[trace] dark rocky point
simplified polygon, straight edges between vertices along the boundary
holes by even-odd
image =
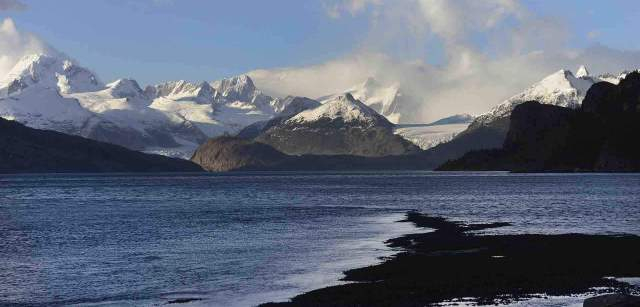
[[[351,283],[315,290],[295,297],[288,302],[263,304],[263,306],[424,306],[458,298],[473,297],[481,304],[507,303],[533,297],[540,294],[555,295],[569,295],[590,292],[596,287],[605,287],[619,293],[638,293],[638,288],[605,276],[640,276],[640,237],[631,235],[598,235],[576,234],[545,235],[535,234],[509,235],[488,235],[478,231],[510,225],[506,223],[466,224],[412,212],[408,214],[407,220],[421,227],[432,228],[433,232],[406,235],[386,242],[392,247],[404,250],[381,264],[347,271],[344,280]]]

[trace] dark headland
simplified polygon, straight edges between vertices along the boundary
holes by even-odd
[[[76,173],[99,172],[189,172],[202,171],[201,167],[190,161],[134,151],[120,146],[81,137],[48,130],[33,129],[17,122],[0,118],[0,173]]]
[[[439,170],[453,171],[470,170],[478,171],[491,170],[506,170],[520,172],[640,172],[640,145],[634,137],[640,129],[640,72],[631,72],[617,85],[605,82],[596,83],[588,91],[581,106],[578,110],[549,105],[544,105],[534,101],[524,103],[516,107],[511,114],[510,127],[501,149],[470,151],[460,158],[451,160],[439,167]]]
[[[508,303],[541,294],[554,295],[569,295],[594,292],[594,288],[605,287],[619,294],[638,294],[640,289],[608,277],[640,277],[640,237],[632,235],[603,235],[569,234],[550,235],[534,234],[506,235],[489,235],[476,232],[487,229],[506,226],[508,223],[466,224],[412,212],[407,215],[407,220],[420,227],[432,228],[433,232],[406,235],[386,242],[391,246],[404,250],[380,264],[346,271],[344,280],[351,283],[315,290],[295,297],[288,302],[263,304],[263,306],[424,306],[452,299],[474,297],[481,304]],[[631,296],[621,296],[608,299],[630,298],[637,299]],[[596,304],[592,306],[608,306]]]

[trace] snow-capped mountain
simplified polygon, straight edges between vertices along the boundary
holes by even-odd
[[[255,108],[268,113],[279,113],[285,106],[281,99],[276,99],[264,94],[256,88],[251,78],[247,75],[241,75],[235,77],[212,82],[211,86],[216,90],[215,100],[219,104],[229,103],[238,105],[240,107],[246,107]]]
[[[33,128],[48,129],[70,134],[74,134],[120,145],[133,149],[185,157],[189,157],[195,148],[207,138],[227,133],[236,133],[244,127],[257,121],[270,119],[286,106],[286,101],[270,97],[257,90],[248,76],[241,76],[214,82],[191,83],[184,81],[176,81],[148,87],[144,90],[133,79],[120,79],[105,85],[89,70],[79,66],[64,56],[36,54],[23,57],[0,83],[0,117],[18,121]]]
[[[103,86],[96,76],[90,71],[75,64],[71,60],[60,55],[54,56],[43,54],[34,54],[23,57],[4,78],[0,83],[0,94],[5,96],[17,93],[26,88],[31,86],[38,85],[44,88],[56,88],[62,93],[70,93],[100,90]]]
[[[102,120],[111,123],[128,134],[124,140],[110,139],[102,139],[105,141],[120,144],[133,149],[150,151],[157,148],[168,148],[193,147],[206,140],[206,136],[191,122],[179,116],[150,108],[151,100],[143,91],[135,80],[127,79],[120,79],[109,84],[101,91],[77,93],[67,95],[77,100],[82,107],[91,112]],[[87,134],[89,138],[93,134]],[[118,138],[123,136],[113,136]]]
[[[204,82],[197,84],[189,83],[185,81],[170,82],[147,88],[144,92],[153,99],[151,108],[181,117],[193,123],[209,137],[225,134],[235,134],[245,127],[253,123],[270,119],[284,108],[286,101],[265,95],[255,87],[251,79],[245,75],[208,83]]]
[[[337,96],[314,108],[301,112],[287,120],[276,124],[260,133],[255,140],[272,146],[278,150],[290,155],[303,155],[307,154],[320,155],[352,155],[374,157],[411,154],[419,151],[418,147],[401,137],[393,133],[394,124],[371,108],[356,99],[350,93]]]
[[[71,98],[63,97],[61,93],[76,90],[97,89],[102,87],[95,77],[86,70],[78,68],[68,60],[40,54],[23,57],[0,83],[0,116],[6,119],[17,120],[33,128],[55,130],[66,133],[71,133],[82,129],[86,122],[92,120],[93,114],[82,107],[77,100]]]
[[[333,97],[316,108],[304,111],[291,118],[285,122],[286,125],[293,126],[306,125],[320,123],[331,123],[336,121],[349,126],[356,126],[365,127],[382,126],[389,127],[393,125],[385,117],[355,98],[349,92],[345,94]]]
[[[546,77],[525,90],[523,92],[513,96],[495,107],[488,112],[477,117],[471,127],[485,125],[499,118],[508,117],[516,106],[527,101],[535,100],[543,104],[548,104],[576,109],[580,106],[589,88],[595,83],[602,81],[613,82],[617,83],[622,75],[618,77],[609,76],[597,77],[590,76],[587,69],[584,65],[580,67],[575,75],[569,70],[560,70]]]
[[[402,111],[404,97],[398,84],[385,85],[373,78],[369,78],[364,82],[354,86],[344,91],[344,93],[349,93],[356,99],[362,102],[380,114],[386,117],[391,123],[400,123],[407,115]],[[336,97],[342,95],[342,93],[319,98],[318,100],[323,104],[334,99]]]
[[[313,109],[322,105],[317,101],[304,97],[292,96],[288,96],[281,101],[286,107],[271,119],[263,121],[256,122],[243,128],[236,136],[246,139],[253,139],[270,128],[280,124],[299,113],[300,113],[306,110]]]

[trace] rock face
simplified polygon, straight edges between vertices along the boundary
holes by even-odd
[[[202,171],[199,166],[189,161],[148,154],[129,150],[119,146],[52,131],[33,129],[16,122],[0,119],[0,173],[68,172],[162,172],[185,171]]]
[[[267,145],[243,139],[223,136],[209,140],[198,148],[191,159],[192,161],[201,166],[208,171],[213,171],[217,172],[244,169],[265,169],[273,166],[281,162],[287,158],[286,155]]]
[[[304,111],[270,128],[256,138],[258,142],[268,144],[289,155],[302,155],[306,154],[325,155],[352,155],[370,157],[411,154],[420,152],[419,148],[403,138],[393,133],[394,125],[385,118],[349,94],[345,94],[325,103],[318,107]]]
[[[471,152],[457,160],[446,163],[439,168],[443,170],[501,170],[524,171],[640,171],[640,144],[630,137],[640,131],[640,73],[634,72],[629,74],[617,85],[598,83],[589,90],[581,108],[576,110],[530,102],[517,106],[511,116],[511,125],[502,149],[496,150]]]

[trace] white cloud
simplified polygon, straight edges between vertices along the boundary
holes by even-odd
[[[354,15],[359,13],[369,6],[377,6],[381,4],[382,0],[324,0],[323,4],[327,13],[329,17],[334,18],[340,18],[344,12]]]
[[[0,22],[0,81],[10,71],[19,59],[26,55],[36,53],[58,53],[36,37],[30,34],[21,32],[17,29],[14,21],[10,18],[6,18]]]
[[[481,113],[554,71],[561,69],[574,69],[585,63],[593,73],[613,72],[640,67],[640,51],[623,52],[600,46],[582,50],[572,50],[567,45],[570,35],[563,21],[533,14],[516,0],[407,0],[403,1],[383,0],[345,0],[325,2],[332,10],[327,12],[333,18],[346,18],[345,14],[371,13],[371,31],[364,35],[361,42],[355,42],[359,47],[349,56],[313,66],[254,71],[250,73],[259,87],[276,94],[292,94],[316,97],[344,90],[372,76],[384,82],[399,82],[404,90],[412,99],[411,114],[405,120],[425,122],[455,113]],[[428,56],[422,46],[435,39],[444,48],[445,62],[436,66],[423,63]],[[407,42],[414,50],[407,55],[387,52],[400,42]],[[477,44],[479,36],[485,44]]]

